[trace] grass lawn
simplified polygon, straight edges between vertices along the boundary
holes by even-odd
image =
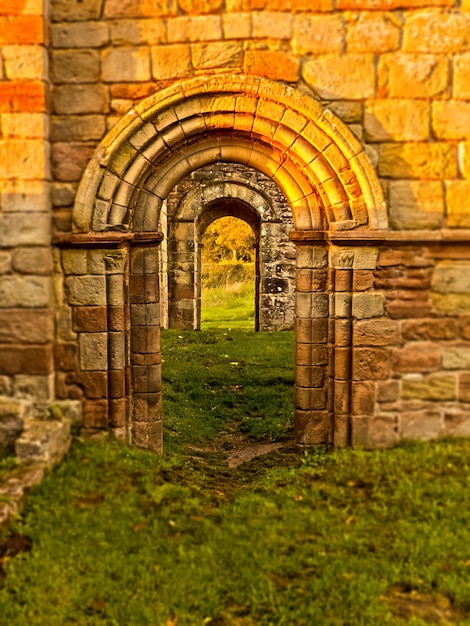
[[[293,335],[289,333],[200,332],[167,331],[163,334],[166,452],[162,457],[111,441],[75,442],[65,462],[31,493],[25,510],[11,537],[27,536],[26,549],[13,557],[4,546],[0,587],[0,625],[5,626],[65,625],[238,626],[299,625],[316,626],[470,624],[470,441],[459,440],[409,444],[383,451],[340,450],[328,454],[324,449],[298,450],[290,441]],[[226,434],[240,433],[250,441],[288,441],[282,448],[232,468],[227,463]]]
[[[225,286],[215,287],[207,287],[203,282],[201,301],[202,301],[201,320],[201,328],[204,330],[224,328],[250,329],[253,330],[255,323],[255,304],[254,281],[247,281],[245,282],[234,282]]]

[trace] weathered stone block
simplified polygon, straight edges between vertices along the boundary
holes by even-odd
[[[355,100],[375,97],[375,76],[373,54],[345,54],[341,56],[328,54],[307,62],[303,65],[302,76],[308,85],[322,98],[335,100],[340,99]]]
[[[444,196],[441,182],[404,180],[390,181],[389,188],[389,209],[390,226],[395,229],[432,229],[441,227],[444,219]]]
[[[376,142],[397,141],[419,141],[428,140],[430,133],[430,113],[428,103],[414,100],[405,100],[395,99],[391,100],[381,99],[366,102],[364,116],[364,128],[366,141]]]
[[[81,333],[79,339],[80,369],[87,371],[102,371],[107,369],[108,360],[107,347],[107,333]]]
[[[8,141],[0,140],[0,178],[7,179],[18,179],[23,180],[36,179],[41,180],[49,177],[49,152],[47,143],[41,139],[9,139]]]
[[[68,298],[69,304],[82,306],[83,305],[106,305],[106,285],[104,276],[70,276],[65,279],[65,288]]]
[[[87,273],[87,251],[83,249],[64,249],[61,253],[62,268],[65,275],[82,275]]]
[[[443,356],[442,360],[444,369],[452,370],[455,369],[470,369],[470,348],[467,346],[451,346],[443,348]]]
[[[431,440],[441,436],[445,433],[443,416],[440,411],[435,410],[410,412],[401,414],[399,418],[400,424],[400,434],[404,439],[417,440]]]
[[[325,318],[328,316],[329,308],[328,294],[318,293],[302,293],[298,292],[296,295],[296,313],[299,318]]]
[[[466,53],[455,55],[453,59],[453,97],[457,99],[470,99],[470,53],[466,51]]]
[[[103,0],[54,0],[51,4],[51,17],[54,22],[71,21],[96,20],[100,18],[101,15]]]
[[[401,342],[401,337],[398,322],[386,319],[371,319],[373,320],[358,321],[354,322],[353,329],[353,345],[358,346],[398,346]]]
[[[78,378],[78,382],[83,388],[86,398],[91,399],[95,399],[106,398],[108,395],[108,375],[104,372],[91,371],[93,372],[86,371],[88,372],[80,372]]]
[[[294,420],[295,438],[298,443],[302,445],[319,445],[328,443],[329,437],[330,418],[328,411],[320,411],[312,410],[310,411],[296,410]]]
[[[457,384],[456,377],[452,375],[438,374],[434,374],[428,376],[404,377],[402,381],[402,388],[401,397],[405,400],[420,400],[443,401],[448,401],[455,400],[457,396]]]
[[[445,434],[454,437],[470,437],[470,413],[466,411],[462,411],[458,410],[446,410],[444,413],[444,418]]]
[[[297,248],[296,267],[299,268],[310,268],[314,269],[318,268],[322,268],[326,266],[328,261],[328,253],[327,249],[316,246],[300,246]]]
[[[229,43],[209,42],[211,43],[196,43],[191,45],[191,49],[192,65],[195,70],[205,70],[222,67],[229,68],[242,67],[243,61],[243,45],[237,42]]]
[[[368,380],[378,380],[389,379],[391,372],[391,355],[390,350],[383,348],[354,348],[352,354],[352,379],[357,381]]]
[[[111,33],[111,42],[115,45],[131,45],[148,44],[153,45],[165,42],[166,38],[166,24],[164,20],[160,18],[140,19],[142,20],[124,19],[110,23]]]
[[[93,83],[99,80],[100,74],[100,57],[97,50],[56,50],[52,52],[51,67],[51,76],[52,80],[56,85],[62,83]]]
[[[106,2],[104,16],[107,18],[146,17],[167,16],[173,16],[178,14],[178,7],[177,0],[158,0],[158,2],[151,0],[109,0]]]
[[[59,142],[52,145],[52,169],[55,179],[64,182],[74,182],[79,181],[94,151],[95,147],[94,143],[68,142]]]
[[[303,366],[297,365],[296,370],[296,384],[302,387],[320,387],[323,385],[325,372],[324,373],[324,368],[316,365],[307,366]]]
[[[2,7],[2,16],[0,16],[0,45],[22,44],[26,45],[33,44],[44,44],[44,23],[42,15],[18,15],[19,11],[12,11],[12,14],[5,13],[5,2]]]
[[[51,375],[33,375],[19,374],[14,377],[13,388],[13,392],[16,397],[28,398],[32,401],[51,401],[54,396],[54,377]]]
[[[31,411],[31,405],[23,400],[5,399],[1,399],[0,404],[0,459],[13,452],[15,443],[23,430],[25,420]]]
[[[297,55],[312,54],[343,53],[345,45],[345,27],[341,14],[336,15],[331,15],[297,16],[295,23],[293,42],[293,50]],[[265,34],[267,38],[273,35]]]
[[[106,82],[123,82],[127,81],[140,82],[148,81],[151,79],[150,62],[150,51],[148,47],[125,47],[121,48],[111,48],[104,51],[102,57],[102,79]]]
[[[298,80],[299,68],[299,61],[293,56],[281,51],[257,50],[249,50],[245,52],[244,63],[244,69],[245,73],[261,76],[275,80],[284,80],[290,82],[294,82]]]
[[[455,320],[447,318],[436,318],[438,319],[420,320],[409,320],[402,323],[401,327],[403,338],[408,341],[418,340],[429,340],[434,341],[455,339],[457,335],[457,325]]]
[[[0,112],[4,113],[27,112],[46,112],[47,108],[45,83],[41,81],[21,80],[11,81],[0,82]]]
[[[161,421],[155,421],[136,423],[132,424],[132,443],[138,447],[141,447],[156,452],[163,452],[163,437],[162,422]]]
[[[105,331],[107,326],[107,311],[105,306],[80,306],[72,308],[73,328],[74,332],[89,333],[95,333]]]
[[[351,443],[354,448],[363,448],[367,449],[392,447],[397,444],[399,440],[397,415],[381,415],[376,417],[368,416],[353,416],[351,420]]]
[[[389,403],[398,401],[400,391],[399,380],[390,380],[388,381],[381,381],[377,383],[377,401],[383,403]]]
[[[0,193],[2,213],[47,213],[50,209],[48,194],[48,186],[46,182],[41,180],[19,180],[13,181],[2,181]],[[11,243],[8,245],[16,245]]]
[[[357,294],[353,294],[352,303],[352,314],[355,319],[364,319],[376,317],[382,317],[384,312],[384,302],[385,300],[383,294],[379,293],[361,293]]]
[[[457,156],[456,147],[450,143],[440,142],[433,143],[403,143],[399,144],[389,143],[382,144],[379,154],[379,162],[378,167],[379,175],[392,178],[413,178],[435,180],[441,180],[445,178],[452,179],[457,176]]]
[[[353,382],[351,388],[351,415],[374,415],[375,403],[376,390],[375,383],[368,381],[362,382]]]
[[[14,250],[12,256],[12,267],[17,271],[25,274],[48,275],[52,272],[52,254],[50,249],[45,247],[25,247]]]
[[[434,307],[439,311],[450,313],[470,313],[470,294],[466,293],[457,294],[453,293],[442,294],[432,293],[432,299]]]
[[[251,38],[252,26],[252,16],[248,13],[227,13],[222,16],[222,22],[224,39],[247,39]]]
[[[11,80],[22,79],[31,80],[46,79],[47,63],[47,57],[45,48],[41,46],[27,46],[23,45],[19,46],[13,45],[3,47],[2,52],[5,73],[5,77]]]
[[[53,361],[52,348],[50,344],[26,346],[19,344],[14,345],[10,344],[4,345],[0,345],[0,375],[7,375],[9,376],[18,374],[47,375],[53,373]]]
[[[75,84],[66,86],[62,85],[55,87],[53,95],[53,107],[56,114],[63,115],[84,114],[105,113],[109,110],[108,101],[108,93],[106,87],[100,84],[92,84],[78,85]]]
[[[108,43],[109,39],[109,26],[104,22],[93,21],[91,22],[77,22],[69,24],[65,23],[53,25],[50,30],[53,48],[98,48]]]
[[[36,276],[16,276],[4,275],[0,277],[0,308],[27,307],[46,307],[50,305],[52,301],[51,281],[48,277]]]
[[[449,72],[446,57],[427,54],[405,54],[401,52],[382,55],[379,60],[378,73],[378,92],[380,96],[394,98],[430,98],[444,95],[447,89]]]
[[[407,17],[405,24],[403,46],[404,50],[414,52],[457,53],[468,48],[470,44],[470,15],[463,12],[429,9],[410,13]]]
[[[221,18],[218,14],[207,17],[198,16],[184,17],[178,17],[167,22],[167,39],[168,43],[192,42],[211,41],[222,40],[222,31]]]
[[[283,13],[276,11],[263,10],[265,11],[256,11],[252,13],[252,35],[255,38],[284,39],[291,39],[293,33],[294,15],[289,13]]]
[[[470,102],[455,100],[449,101],[435,101],[432,105],[432,123],[434,134],[437,139],[460,140],[468,139],[468,129],[470,125]]]
[[[347,48],[349,52],[358,53],[368,53],[372,52],[379,53],[389,52],[398,49],[400,45],[400,40],[403,23],[399,17],[393,13],[371,12],[360,12],[347,14]]]
[[[413,342],[402,348],[398,349],[393,352],[393,368],[396,373],[420,373],[431,372],[439,370],[441,366],[441,352],[440,347],[429,342]]]
[[[445,182],[445,194],[447,221],[448,227],[466,228],[470,228],[470,205],[469,201],[470,195],[470,180],[456,180]],[[462,164],[462,169],[464,173],[466,166]]]
[[[92,400],[88,400],[83,403],[83,427],[91,429],[104,429],[108,427],[108,400],[94,399]]]
[[[470,291],[470,263],[466,262],[450,261],[443,261],[437,265],[434,271],[432,283],[433,290],[439,293],[461,293],[465,294]]]
[[[49,117],[41,113],[6,113],[1,116],[1,125],[4,138],[20,138],[43,139],[49,136]]]
[[[21,213],[17,214],[13,213],[0,213],[0,246],[8,247],[13,246],[36,245],[40,246],[50,244],[51,234],[51,220],[49,214],[36,213],[33,220],[31,213]]]
[[[76,141],[81,141],[100,140],[104,135],[106,130],[105,117],[100,115],[84,115],[82,116],[55,116],[52,118],[51,133],[51,141],[55,142]]]
[[[185,77],[190,75],[192,66],[191,59],[191,52],[188,44],[176,44],[172,45],[156,46],[151,48],[152,75],[155,80],[162,80]]]
[[[3,344],[37,344],[48,343],[53,339],[54,323],[52,312],[48,310],[34,309],[12,309],[0,310],[0,343]]]

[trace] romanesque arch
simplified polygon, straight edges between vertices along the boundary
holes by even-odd
[[[282,330],[294,327],[295,246],[288,237],[293,228],[292,215],[281,192],[272,180],[251,168],[231,163],[217,163],[197,170],[177,184],[162,207],[159,228],[165,235],[160,251],[160,286],[162,310],[162,325],[170,328],[199,329],[201,321],[201,242],[206,229],[213,221],[226,216],[238,217],[251,226],[256,240],[256,257],[254,277],[255,287],[255,329],[260,330]]]
[[[65,277],[66,295],[72,308],[104,302],[108,310],[106,323],[80,335],[80,368],[90,371],[97,369],[107,370],[110,391],[105,416],[110,426],[139,445],[157,449],[161,448],[161,392],[158,287],[158,247],[161,237],[158,228],[161,207],[174,185],[193,170],[215,162],[236,162],[261,171],[279,184],[291,209],[295,228],[293,238],[298,245],[296,289],[296,437],[299,443],[333,442],[340,446],[348,442],[351,328],[350,300],[352,270],[370,261],[365,253],[356,258],[354,243],[358,233],[387,227],[385,207],[377,177],[361,145],[340,120],[310,97],[281,83],[236,74],[191,79],[164,90],[143,101],[128,113],[105,138],[86,169],[77,194],[73,215],[73,233],[68,245],[94,249],[95,273]],[[341,403],[333,389],[341,387]],[[342,297],[330,298],[337,291]],[[91,295],[81,297],[83,290]]]

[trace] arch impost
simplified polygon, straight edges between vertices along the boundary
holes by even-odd
[[[164,237],[163,233],[159,231],[147,232],[137,232],[108,231],[104,232],[78,233],[57,233],[53,236],[52,243],[58,247],[118,247],[122,245],[130,244],[134,243],[138,244],[151,243],[160,244]]]

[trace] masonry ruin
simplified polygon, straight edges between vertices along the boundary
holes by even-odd
[[[391,446],[402,440],[470,435],[470,1],[462,0],[6,0],[0,10],[0,416],[53,413],[57,406],[81,411],[84,430],[107,430],[139,446],[162,450],[161,327],[199,328],[198,248],[203,230],[217,216],[234,215],[251,224],[258,237],[258,327],[262,330],[295,326],[295,439],[300,445]]]

